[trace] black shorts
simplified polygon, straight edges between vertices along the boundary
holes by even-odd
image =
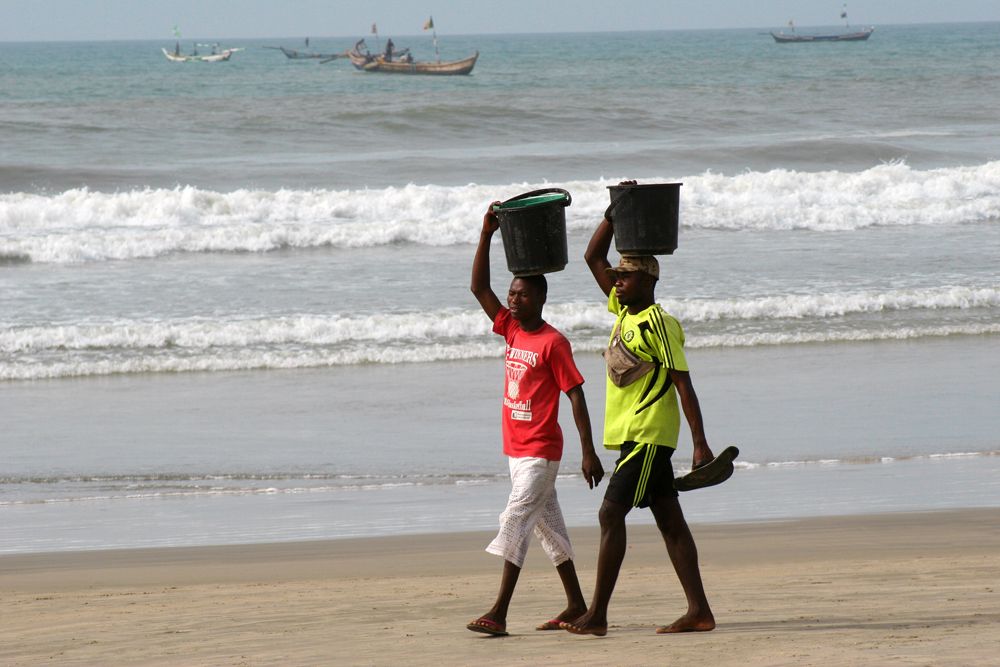
[[[638,444],[633,442],[622,443],[619,457],[605,493],[605,499],[627,506],[643,508],[648,507],[658,496],[678,496],[673,484],[674,477],[671,460],[674,448],[661,445]]]

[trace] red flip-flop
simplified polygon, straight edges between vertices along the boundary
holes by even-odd
[[[534,628],[538,631],[561,630],[561,623],[563,622],[557,619],[553,619],[543,623],[539,625]]]
[[[494,636],[508,636],[505,625],[484,617],[481,617],[471,622],[466,627],[471,631],[478,632]]]

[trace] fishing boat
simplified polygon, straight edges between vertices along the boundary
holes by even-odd
[[[329,53],[305,52],[287,48],[282,46],[277,47],[265,47],[280,50],[288,59],[314,59],[333,60],[347,57],[347,52],[335,53]]]
[[[845,21],[845,32],[828,34],[817,34],[813,35],[796,33],[794,20],[789,20],[787,25],[791,28],[791,33],[779,32],[769,32],[776,43],[829,42],[867,41],[874,31],[874,26],[857,30],[852,30],[848,20],[847,8],[845,3],[839,17]]]
[[[179,42],[173,51],[169,51],[164,48],[161,49],[166,58],[170,61],[175,62],[217,62],[228,61],[234,53],[243,50],[242,48],[230,48],[222,50],[218,50],[218,44],[200,46],[209,46],[212,52],[208,54],[199,54],[197,51],[197,44],[192,54],[184,54],[180,52]]]
[[[352,64],[359,70],[367,72],[375,72],[409,74],[440,75],[468,75],[474,67],[479,55],[478,51],[466,58],[454,61],[436,62],[423,62],[411,60],[405,57],[399,60],[388,60],[382,55],[374,56],[353,51],[348,54]]]
[[[406,74],[435,75],[467,75],[472,71],[479,56],[478,49],[472,56],[459,60],[441,62],[437,36],[433,16],[422,25],[424,30],[432,30],[434,48],[437,55],[437,61],[415,61],[408,47],[396,52],[391,39],[387,41],[385,51],[375,55],[370,53],[363,39],[358,40],[348,53],[348,57],[354,67],[361,71]],[[371,32],[378,39],[377,26],[373,22]]]
[[[863,41],[868,40],[871,35],[874,31],[874,27],[870,27],[859,31],[844,33],[811,35],[780,32],[776,33],[772,31],[770,34],[777,43],[818,42]]]

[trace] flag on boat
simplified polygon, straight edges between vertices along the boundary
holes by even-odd
[[[842,11],[840,17],[840,18],[845,19],[847,18],[847,13],[846,11]]]
[[[434,27],[433,17],[432,16],[424,23],[423,28],[423,30],[427,30],[435,28]]]
[[[794,28],[794,21],[791,19],[790,19],[787,24],[790,28]]]
[[[173,34],[176,38],[180,38],[181,35],[177,25],[173,25]]]

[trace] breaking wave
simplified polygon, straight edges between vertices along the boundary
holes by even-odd
[[[486,320],[479,310],[448,309],[434,312],[401,312],[364,315],[306,314],[290,317],[153,320],[126,319],[110,321],[10,328],[0,331],[0,379],[15,380],[126,373],[308,368],[371,363],[382,364],[488,358],[501,352]],[[699,299],[664,301],[663,306],[685,323],[689,348],[754,346],[846,341],[900,340],[943,336],[1000,334],[996,317],[976,318],[1000,307],[1000,287],[951,286],[942,288],[727,299]],[[546,318],[569,337],[577,351],[597,351],[605,345],[610,316],[604,307],[589,303],[552,304],[546,311]]]
[[[481,214],[488,202],[549,184],[518,183],[505,185],[470,185],[451,187],[430,185],[351,190],[240,190],[220,192],[184,187],[105,193],[82,188],[51,195],[20,193],[0,195],[0,263],[70,263],[148,258],[183,252],[265,252],[283,248],[368,247],[402,243],[433,245],[467,244],[476,242]],[[689,228],[756,231],[812,230],[817,232],[842,231],[875,226],[936,225],[1000,221],[1000,160],[977,166],[916,170],[903,163],[885,164],[859,172],[809,172],[782,170],[725,175],[708,172],[698,175],[653,176],[643,181],[683,181],[682,224]],[[591,229],[609,202],[606,187],[618,179],[558,183],[572,193],[573,205],[566,211],[569,231]]]

